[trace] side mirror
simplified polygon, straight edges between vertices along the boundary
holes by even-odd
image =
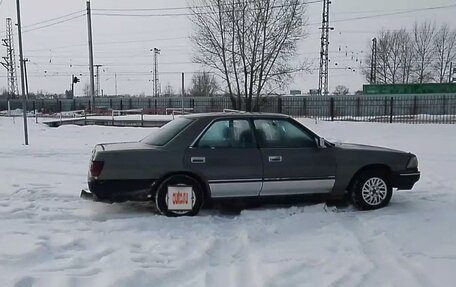
[[[318,139],[318,147],[321,148],[326,148],[326,142],[324,138],[320,137]]]

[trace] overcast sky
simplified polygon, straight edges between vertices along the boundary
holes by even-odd
[[[150,49],[156,47],[161,49],[160,64],[160,78],[162,89],[169,83],[176,92],[180,91],[180,72],[186,72],[186,89],[190,86],[191,73],[204,68],[192,63],[192,47],[188,37],[192,30],[191,24],[186,15],[165,16],[156,14],[188,13],[186,10],[157,10],[140,11],[143,9],[186,7],[192,0],[92,0],[93,20],[94,63],[103,65],[100,71],[101,88],[105,94],[115,94],[115,74],[117,74],[118,94],[152,94],[152,72],[153,58]],[[69,89],[72,74],[80,75],[82,80],[75,88],[76,95],[81,95],[83,85],[88,82],[88,66],[87,21],[85,15],[86,1],[75,0],[71,1],[53,0],[21,0],[24,52],[25,57],[29,59],[28,67],[30,92],[40,90],[55,93],[63,93],[65,89]],[[337,85],[347,85],[352,92],[361,89],[365,81],[359,72],[369,42],[380,28],[395,29],[403,27],[411,28],[414,22],[429,19],[439,23],[448,22],[452,28],[456,28],[456,7],[380,17],[369,17],[365,19],[348,19],[423,8],[455,4],[455,0],[389,0],[377,1],[355,0],[333,0],[331,7],[331,19],[335,28],[330,37],[330,91]],[[290,85],[289,89],[299,89],[306,92],[310,89],[318,87],[318,76],[320,41],[319,23],[321,19],[322,3],[308,4],[308,25],[306,29],[309,35],[300,45],[298,60],[304,57],[313,62],[313,73],[296,75],[295,81]],[[11,17],[16,22],[15,0],[0,0],[0,37],[5,38],[6,17]],[[0,66],[0,89],[7,87],[6,69]],[[118,16],[96,15],[97,14],[119,13],[134,15],[156,15],[154,16]],[[138,10],[113,12],[95,9],[140,9]],[[43,26],[76,17],[69,21],[47,27]],[[72,15],[37,25],[33,24],[68,15]],[[0,45],[0,56],[6,56],[6,49]],[[17,35],[15,43],[17,49]]]

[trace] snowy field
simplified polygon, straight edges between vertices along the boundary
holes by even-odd
[[[381,210],[360,213],[350,208],[342,210],[326,209],[324,205],[272,206],[246,210],[238,213],[216,210],[205,210],[195,218],[168,218],[158,215],[150,205],[129,203],[110,205],[81,200],[78,192],[86,186],[86,177],[91,149],[98,142],[139,140],[153,129],[65,126],[54,129],[29,121],[31,146],[23,146],[22,123],[19,119],[0,118],[0,286],[28,287],[97,286],[388,286],[453,286],[456,268],[456,125],[421,125],[323,122],[303,121],[312,129],[328,139],[385,146],[413,152],[418,155],[422,177],[413,190],[396,192],[389,207]]]

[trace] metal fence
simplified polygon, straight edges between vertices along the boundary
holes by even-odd
[[[260,112],[284,113],[296,117],[307,117],[333,121],[353,121],[419,123],[456,123],[456,94],[440,94],[436,95],[415,95],[359,96],[310,97],[304,96],[262,97],[255,109]],[[97,113],[108,113],[112,110],[144,109],[146,114],[165,114],[167,108],[182,108],[182,99],[177,97],[164,98],[142,97],[144,98],[132,97],[128,98],[95,98],[95,105]],[[27,109],[31,111],[35,110],[44,114],[49,114],[77,110],[87,110],[91,107],[90,98],[76,98],[71,100],[44,99],[32,100],[27,101]],[[183,103],[184,108],[191,109],[196,113],[220,111],[233,108],[229,97],[194,98],[185,97]],[[21,109],[22,105],[21,100],[9,100],[10,110]],[[8,110],[8,100],[0,100],[0,111]]]

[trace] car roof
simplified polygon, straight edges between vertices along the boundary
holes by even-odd
[[[201,113],[189,114],[182,116],[182,117],[194,119],[207,118],[215,119],[216,118],[289,118],[290,116],[284,114],[272,113],[247,112],[239,111],[231,111],[229,112],[221,112],[205,113]]]

